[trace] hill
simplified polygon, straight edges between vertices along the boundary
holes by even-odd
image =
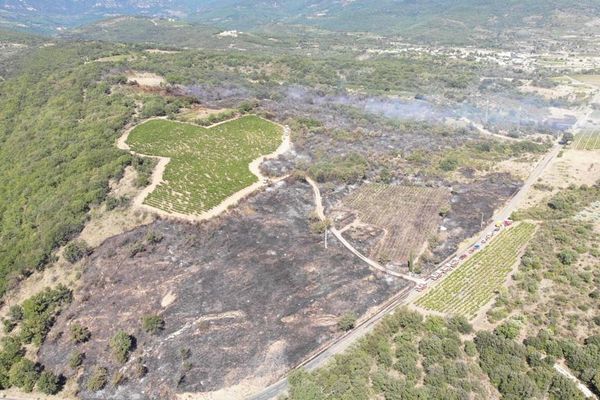
[[[212,25],[227,29],[252,30],[274,24],[293,24],[313,26],[336,31],[367,31],[382,34],[398,34],[408,38],[429,41],[474,43],[493,38],[502,40],[509,31],[513,36],[528,35],[539,29],[550,28],[555,35],[577,32],[588,32],[595,24],[600,8],[600,0],[585,0],[575,3],[563,0],[528,0],[520,2],[492,2],[484,0],[462,0],[458,1],[438,0],[372,0],[350,1],[326,0],[298,0],[279,2],[267,1],[235,0],[220,1],[210,0],[172,2],[167,0],[85,1],[66,0],[52,3],[39,0],[6,0],[0,12],[0,26],[9,26],[36,31],[47,32],[60,31],[118,15],[129,15],[178,19]]]

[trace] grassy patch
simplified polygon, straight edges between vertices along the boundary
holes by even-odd
[[[257,181],[257,177],[250,172],[248,164],[259,156],[275,151],[280,143],[282,132],[280,126],[255,116],[246,116],[209,129],[194,125],[164,120],[152,120],[138,126],[130,134],[128,142],[133,150],[142,154],[171,158],[163,177],[163,182],[146,198],[145,203],[166,211],[187,214],[199,214],[216,206],[230,195]]]

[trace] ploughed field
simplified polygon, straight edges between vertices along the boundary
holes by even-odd
[[[200,224],[193,224],[163,220],[107,240],[92,255],[81,278],[81,288],[75,294],[75,300],[58,318],[40,352],[39,359],[48,367],[67,376],[78,375],[83,399],[173,398],[174,393],[211,391],[239,384],[259,388],[272,381],[341,332],[336,325],[341,315],[350,311],[361,315],[408,286],[406,281],[372,272],[367,265],[333,239],[325,249],[322,235],[311,232],[309,219],[315,205],[311,188],[305,182],[285,180],[268,187],[245,200],[229,214]],[[110,339],[120,329],[136,337],[136,348],[124,365],[116,361],[108,345]],[[85,388],[95,366],[106,367],[110,375],[122,370],[126,380],[118,387],[108,384],[102,391],[92,392]],[[165,321],[164,330],[156,336],[143,331],[141,321],[143,315],[160,315]],[[69,329],[75,322],[88,327],[92,335],[87,343],[76,344],[69,339]],[[85,353],[82,367],[76,372],[68,366],[68,356],[75,349]],[[142,380],[132,371],[139,359],[147,368],[147,374]]]
[[[521,251],[534,234],[536,226],[530,223],[520,223],[520,224],[503,232],[481,251],[475,254],[460,266],[438,285],[431,289],[428,293],[418,300],[416,304],[426,309],[445,313],[462,315],[468,318],[475,317],[479,309],[489,302],[493,297],[495,292],[502,286],[512,268],[517,261]]]
[[[163,175],[163,180],[144,200],[145,204],[165,211],[189,215],[198,215],[216,206],[229,196],[257,181],[257,177],[249,170],[249,164],[258,157],[274,152],[281,142],[283,128],[271,122],[256,116],[246,116],[209,128],[166,120],[150,120],[133,129],[128,138],[128,144],[133,151],[144,155],[170,158]]]
[[[449,190],[442,188],[432,188],[412,186],[402,186],[379,184],[369,184],[361,187],[342,200],[345,207],[357,212],[360,222],[377,227],[383,230],[383,236],[371,252],[371,256],[381,260],[387,260],[397,263],[406,264],[411,256],[415,258],[419,256],[425,243],[431,235],[436,233],[438,227],[442,220],[439,214],[443,207],[448,205],[450,194]]]

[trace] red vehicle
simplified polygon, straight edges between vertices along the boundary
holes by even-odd
[[[513,221],[508,219],[504,221],[504,226],[506,226],[507,227],[512,225],[513,223]]]

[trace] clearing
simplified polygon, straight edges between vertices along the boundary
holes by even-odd
[[[471,319],[475,317],[479,309],[489,302],[493,297],[495,292],[501,287],[506,280],[507,276],[517,261],[520,253],[532,236],[535,230],[535,225],[530,223],[521,223],[516,226],[503,232],[486,247],[470,258],[445,279],[417,301],[417,305],[426,309],[444,313],[462,315]]]
[[[127,137],[127,142],[133,152],[169,160],[160,183],[156,187],[144,200],[144,204],[169,213],[197,216],[215,207],[231,195],[257,182],[257,176],[250,170],[249,166],[253,160],[275,151],[281,143],[283,128],[276,124],[256,116],[246,116],[207,128],[195,125],[165,120],[150,120],[134,128]]]
[[[141,86],[152,87],[159,87],[163,86],[167,81],[161,76],[153,73],[147,72],[130,71],[130,72],[126,74],[128,82],[132,83],[136,83]]]
[[[448,204],[450,193],[448,189],[411,186],[400,186],[380,184],[369,184],[361,187],[346,197],[343,201],[343,206],[353,213],[357,213],[359,224],[354,220],[352,230],[360,228],[360,223],[370,225],[383,231],[383,235],[377,244],[370,251],[372,258],[396,264],[407,264],[410,258],[418,258],[424,249],[424,245],[437,230],[442,220],[439,213]]]

